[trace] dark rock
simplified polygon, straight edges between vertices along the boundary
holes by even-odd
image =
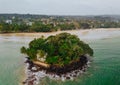
[[[66,79],[70,79],[70,77],[66,77]]]
[[[76,75],[73,75],[73,77],[76,77]]]
[[[55,74],[59,76],[64,75],[62,74],[66,74],[75,70],[81,69],[79,70],[81,70],[86,67],[83,67],[87,64],[88,60],[86,56],[84,55],[80,56],[80,58],[78,61],[74,62],[71,63],[71,64],[63,66],[64,67],[60,67],[55,65],[50,65],[50,67],[49,68],[41,67],[43,66],[34,65],[32,61],[28,60],[30,59],[28,57],[27,63],[29,63],[29,68],[28,69],[32,71],[32,66],[33,67],[36,67],[37,69],[38,70],[33,70],[33,71],[37,72],[41,70],[47,71],[46,72],[46,74]],[[79,71],[75,71],[75,74],[79,73],[77,72]]]
[[[24,84],[26,84],[26,81],[21,82]]]

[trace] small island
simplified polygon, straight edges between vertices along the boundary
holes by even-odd
[[[87,66],[87,64],[91,56],[93,56],[93,50],[90,46],[79,39],[76,35],[72,35],[68,33],[61,33],[54,36],[49,36],[48,38],[44,38],[44,36],[40,37],[42,38],[35,39],[29,43],[29,47],[28,48],[24,47],[21,48],[21,53],[25,54],[29,57],[25,57],[27,58],[26,63],[28,63],[28,67],[29,71],[36,73],[40,71],[44,71],[46,74],[53,75],[57,80],[58,76],[59,78],[64,77],[64,79],[70,79],[71,75],[73,77],[77,77],[78,73],[81,71],[85,71],[85,69]],[[33,84],[36,79],[33,74],[31,78],[26,80],[24,83],[32,83],[29,85],[35,85]],[[34,80],[32,80],[29,79],[33,79]],[[68,75],[69,73],[69,77]]]

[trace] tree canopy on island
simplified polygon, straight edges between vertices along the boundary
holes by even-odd
[[[77,61],[80,57],[81,55],[88,54],[91,56],[93,56],[93,51],[88,44],[85,43],[79,39],[76,35],[72,35],[68,33],[60,33],[62,34],[58,34],[55,36],[50,36],[47,38],[42,37],[37,39],[35,39],[29,43],[29,47],[28,48],[22,47],[21,49],[21,53],[26,54],[28,55],[31,60],[38,60],[38,56],[40,58],[45,58],[45,61],[43,62],[50,64],[62,66],[69,64],[73,61]]]

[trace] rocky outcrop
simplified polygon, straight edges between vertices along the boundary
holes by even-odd
[[[42,71],[45,76],[46,73],[46,76],[50,76],[51,77],[52,75],[52,78],[56,78],[57,80],[57,78],[62,80],[69,79],[73,79],[73,78],[78,76],[82,73],[86,71],[88,60],[88,56],[83,55],[81,56],[80,56],[79,60],[75,62],[72,62],[71,64],[63,66],[64,67],[60,67],[55,65],[51,65],[47,67],[43,65],[37,63],[37,64],[29,60],[29,58],[26,59],[28,60],[24,63],[28,63],[28,71],[29,69],[28,74],[29,72],[28,76],[29,75],[25,82],[23,82],[28,84],[26,85],[34,85],[35,81],[38,80],[37,82],[38,82],[40,77],[38,76],[42,74],[41,73],[40,71]]]

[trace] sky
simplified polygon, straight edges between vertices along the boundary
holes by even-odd
[[[120,0],[0,0],[0,13],[12,13],[29,14],[37,14],[54,15],[107,15],[105,14],[110,15],[120,15]]]

